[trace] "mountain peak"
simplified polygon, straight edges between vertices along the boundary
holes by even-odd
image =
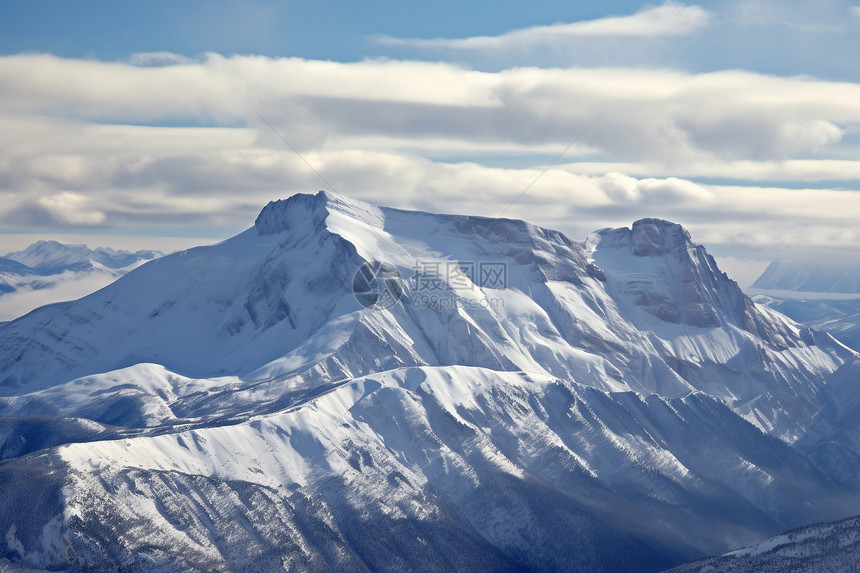
[[[326,195],[323,190],[315,195],[302,193],[293,195],[285,199],[270,201],[262,210],[256,219],[254,225],[260,235],[270,235],[277,234],[291,230],[295,225],[301,222],[307,222],[309,218],[318,213],[321,205],[326,201]]]
[[[672,253],[681,253],[697,247],[692,241],[690,233],[680,224],[659,218],[643,218],[634,222],[631,227],[607,228],[595,232],[587,241],[592,247],[624,249],[629,249],[630,253],[636,257],[656,257]]]
[[[299,193],[284,199],[269,202],[263,209],[255,221],[255,227],[260,235],[273,235],[299,229],[306,231],[323,226],[331,214],[343,215],[351,219],[378,226],[381,219],[379,208],[365,202],[348,198],[339,194],[324,190],[314,194]]]
[[[20,251],[9,253],[4,257],[36,269],[69,265],[85,263],[94,252],[83,244],[65,244],[52,240],[39,240]]]
[[[607,276],[611,287],[631,306],[666,323],[703,328],[709,328],[732,324],[762,338],[775,347],[782,348],[793,344],[787,328],[777,321],[768,320],[743,293],[738,284],[721,271],[714,259],[703,246],[692,241],[690,233],[679,224],[656,218],[647,218],[635,221],[631,228],[606,229],[599,231],[588,240],[595,263]]]
[[[634,256],[659,256],[687,246],[692,244],[690,234],[679,224],[656,218],[644,218],[633,223],[631,233],[632,247]]]

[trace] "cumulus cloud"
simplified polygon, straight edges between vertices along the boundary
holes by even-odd
[[[460,50],[507,50],[559,45],[580,39],[633,38],[647,38],[690,35],[707,25],[712,17],[710,12],[696,5],[689,6],[674,2],[667,2],[660,6],[645,8],[632,15],[607,17],[591,20],[532,27],[515,30],[496,36],[480,36],[457,39],[437,38],[433,39],[399,38],[380,36],[374,40],[379,44],[393,46],[409,46],[421,48],[440,48]]]
[[[694,205],[703,206],[714,199],[713,193],[696,183],[672,177],[663,179],[648,178],[644,179],[638,179],[614,171],[596,179],[597,184],[606,195],[617,204],[627,205],[636,204],[648,204],[657,205],[670,204],[676,207]]]

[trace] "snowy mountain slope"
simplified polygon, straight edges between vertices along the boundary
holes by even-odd
[[[92,250],[83,245],[67,245],[54,241],[39,241],[22,250],[0,257],[0,319],[6,320],[16,318],[38,307],[55,302],[75,299],[100,289],[137,266],[162,254],[156,251],[141,251],[134,253],[101,248]]]
[[[16,530],[0,543],[0,557],[39,567],[128,563],[149,570],[182,555],[178,568],[271,568],[284,557],[300,568],[400,568],[411,551],[432,568],[660,570],[685,558],[720,552],[796,525],[860,512],[860,501],[845,462],[834,456],[811,459],[787,444],[803,437],[808,452],[840,438],[833,415],[840,392],[848,392],[857,353],[748,300],[681,228],[665,221],[643,219],[628,229],[601,231],[582,243],[520,221],[426,214],[379,208],[323,192],[270,203],[247,232],[220,244],[158,258],[80,301],[47,307],[0,326],[0,466],[7,486],[27,499],[33,467],[52,467],[45,480],[64,479],[62,494],[32,515],[7,495],[0,531]],[[355,272],[368,260],[394,264],[404,278],[402,297],[384,308],[364,308],[351,292]],[[390,544],[361,535],[369,527],[379,527]],[[816,442],[806,428],[817,415]]]
[[[790,571],[800,573],[839,572],[852,572],[860,570],[860,517],[837,522],[818,524],[794,530],[772,538],[758,545],[730,552],[722,556],[705,559],[673,569],[672,573],[702,573],[718,571],[729,573],[774,572]]]
[[[757,295],[752,298],[756,303],[773,309],[808,327],[829,333],[840,341],[856,351],[860,351],[860,298],[842,299],[787,298],[770,295]]]
[[[591,570],[598,566],[651,571],[672,560],[738,544],[755,536],[749,528],[767,529],[813,516],[812,501],[821,502],[832,486],[791,449],[755,429],[712,398],[702,395],[672,400],[621,393],[610,394],[556,379],[462,367],[401,369],[358,379],[291,411],[253,418],[236,426],[221,426],[153,436],[70,445],[57,450],[55,464],[67,464],[62,521],[50,512],[27,528],[17,527],[19,539],[30,538],[29,547],[45,548],[16,556],[32,566],[95,565],[105,549],[114,558],[144,563],[166,554],[185,554],[180,567],[240,567],[251,561],[281,558],[270,541],[302,526],[295,521],[324,519],[335,542],[350,550],[352,521],[402,520],[439,552],[444,538],[459,534],[496,548],[508,566],[546,569]],[[320,562],[318,542],[294,536],[291,558],[303,563]],[[311,516],[283,512],[299,502],[316,508]],[[416,546],[413,538],[390,552],[403,557]],[[236,554],[249,539],[254,540],[250,553]],[[26,456],[5,465],[13,473]],[[0,518],[0,529],[9,530],[11,518]],[[663,548],[666,539],[673,539],[674,553]]]
[[[514,221],[419,214],[380,209],[323,193],[272,204],[263,211],[254,229],[214,247],[203,247],[161,258],[79,302],[47,308],[4,326],[0,352],[0,394],[25,393],[73,378],[123,368],[144,362],[160,364],[180,375],[196,378],[239,376],[259,394],[279,379],[316,365],[325,354],[332,379],[375,372],[386,359],[392,365],[460,365],[539,372],[567,377],[608,390],[636,390],[677,397],[698,388],[733,402],[744,415],[767,431],[792,439],[808,414],[815,411],[820,380],[855,355],[822,339],[817,345],[807,345],[797,327],[754,306],[731,281],[716,274],[712,259],[672,258],[695,248],[687,236],[669,237],[677,226],[653,227],[678,245],[659,256],[637,256],[630,248],[602,240],[590,251],[557,233]],[[366,260],[387,260],[408,277],[417,261],[441,265],[455,261],[503,263],[507,272],[506,289],[485,290],[461,274],[437,277],[445,289],[438,305],[425,304],[424,295],[406,285],[406,298],[388,312],[360,314],[349,289],[354,271]],[[653,268],[665,278],[665,271],[693,274],[693,281],[711,281],[700,294],[711,302],[680,301],[666,294],[667,306],[692,305],[720,324],[681,324],[655,318],[631,301],[630,283],[620,284],[612,259],[627,268]],[[589,254],[607,270],[588,264]]]
[[[753,288],[773,290],[807,292],[836,293],[860,293],[860,265],[848,263],[841,261],[831,263],[781,261],[777,260],[772,262],[752,285]]]
[[[811,419],[801,437],[795,444],[817,464],[842,481],[856,480],[856,476],[860,475],[860,368],[857,363],[849,361],[828,377],[827,393],[830,397],[828,405]],[[828,333],[855,350],[860,349],[860,345],[852,334],[856,328],[858,299],[837,300],[825,299],[783,299],[758,294],[755,299],[758,303],[782,312],[810,328],[810,332],[818,341]]]
[[[692,243],[688,234],[679,225],[657,220],[643,220],[633,224],[632,228],[602,231],[588,239],[595,262],[605,274],[607,292],[624,316],[641,332],[647,332],[655,353],[691,386],[728,401],[736,411],[765,430],[791,442],[801,435],[809,418],[821,407],[823,381],[844,363],[856,360],[852,353],[822,335],[813,343],[811,334],[777,314],[756,305],[744,295],[738,285],[718,269],[714,260],[701,246]]]
[[[856,483],[860,470],[860,364],[845,365],[830,378],[828,392],[831,396],[830,405],[811,419],[805,433],[795,444],[798,450],[804,452],[810,460],[836,479],[845,483]]]

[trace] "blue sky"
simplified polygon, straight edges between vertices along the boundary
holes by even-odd
[[[210,51],[226,54],[253,54],[353,61],[369,57],[386,57],[433,60],[450,54],[382,46],[372,40],[381,34],[401,38],[452,38],[502,34],[514,29],[627,15],[657,3],[618,1],[599,3],[542,1],[526,2],[506,0],[462,2],[444,0],[428,3],[370,0],[359,3],[325,0],[315,2],[203,0],[135,2],[32,0],[4,3],[0,10],[0,53],[45,52],[68,57],[123,59],[134,53],[164,51],[191,56]],[[713,24],[682,43],[680,50],[677,42],[643,50],[641,44],[623,54],[627,60],[678,65],[695,72],[735,68],[782,74],[809,74],[828,79],[860,80],[860,71],[848,55],[860,49],[860,32],[849,2],[826,0],[822,2],[794,1],[773,2],[713,1],[694,3],[713,14]],[[499,58],[475,54],[459,57],[480,67],[495,68],[507,66],[513,59],[523,66],[537,61],[561,65],[579,60],[575,54],[528,54],[506,54]]]
[[[369,39],[379,33],[401,37],[465,36],[503,33],[513,28],[596,18],[611,13],[627,13],[641,8],[637,2],[618,2],[602,6],[596,3],[522,2],[495,0],[463,3],[451,0],[441,0],[430,3],[369,0],[359,3],[328,0],[294,2],[274,0],[239,2],[221,0],[207,1],[202,0],[137,2],[36,0],[3,3],[0,50],[7,54],[23,51],[45,51],[64,56],[119,59],[138,52],[168,51],[191,56],[207,51],[298,57],[347,61],[384,55],[390,51],[375,46]]]
[[[681,222],[722,257],[762,261],[785,256],[856,256],[860,245],[856,221],[860,208],[860,71],[851,55],[860,52],[860,8],[843,1],[738,0],[694,3],[406,2],[153,1],[148,3],[34,0],[0,5],[0,232],[0,251],[16,249],[34,234],[76,235],[123,246],[119,237],[186,246],[178,237],[221,238],[248,226],[266,201],[324,185],[258,116],[258,112],[343,194],[399,207],[496,215],[599,114],[604,114],[507,214],[561,229],[578,238],[598,227],[627,224],[643,216],[660,216]]]

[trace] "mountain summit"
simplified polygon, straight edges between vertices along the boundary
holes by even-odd
[[[28,566],[59,569],[133,567],[164,570],[257,569],[629,570],[654,571],[697,557],[756,542],[789,527],[860,511],[849,467],[859,459],[849,435],[828,435],[826,420],[836,412],[859,356],[831,337],[805,328],[749,300],[681,226],[647,218],[629,228],[601,230],[581,242],[522,221],[395,210],[322,192],[273,202],[263,209],[252,228],[229,240],[156,259],[79,301],[46,307],[0,327],[0,449],[5,511],[0,512],[0,557]],[[399,286],[387,297],[356,297],[354,286],[383,289],[396,279]],[[805,430],[817,419],[815,437]]]
[[[633,223],[631,229],[624,228],[598,232],[592,243],[601,265],[612,270],[613,275],[624,284],[624,291],[635,298],[634,304],[654,316],[666,322],[704,328],[734,325],[765,339],[772,345],[792,344],[787,327],[767,319],[743,293],[738,284],[721,271],[703,246],[694,244],[688,232],[677,224],[658,219],[643,219]],[[650,282],[631,274],[637,267],[644,268],[645,274],[655,278]],[[661,261],[655,264],[653,258]],[[660,270],[654,274],[655,267]]]

